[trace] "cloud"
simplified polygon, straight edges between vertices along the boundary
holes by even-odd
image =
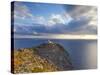
[[[97,8],[93,6],[87,6],[77,5],[75,6],[71,5],[67,6],[65,5],[64,7],[66,11],[67,13],[68,11],[68,13],[74,20],[70,23],[68,24],[70,24],[68,28],[69,28],[70,32],[75,33],[84,33],[93,34],[97,34]]]
[[[29,8],[30,7],[27,7],[24,3],[20,2],[15,2],[14,5],[14,11],[11,12],[14,13],[14,21],[15,25],[19,25],[18,26],[20,25],[21,28],[21,26],[25,26],[30,25],[28,26],[33,25],[34,27],[34,23],[37,24],[44,24],[45,22],[45,18],[42,16],[38,16],[33,14]]]
[[[38,34],[38,32],[34,31],[33,32],[34,35]]]
[[[32,18],[32,22],[36,24],[45,25],[46,23],[46,19],[42,16],[34,16],[34,18]]]
[[[60,23],[65,24],[65,21],[67,20],[63,19],[65,18],[58,14],[52,14],[50,20],[55,24]]]
[[[72,17],[76,19],[80,19],[82,17],[88,18],[89,20],[87,23],[87,24],[92,25],[97,25],[97,8],[92,6],[75,6],[74,9],[69,12],[69,13]]]
[[[14,18],[18,18],[23,19],[28,18],[32,18],[33,16],[30,12],[27,6],[26,6],[19,2],[15,2],[14,5]]]
[[[13,13],[14,11],[14,16],[15,22],[19,22],[22,26],[23,25],[27,24],[25,25],[29,24],[27,25],[33,24],[34,27],[34,23],[37,24],[38,24],[42,25],[46,27],[50,26],[48,27],[52,26],[51,27],[56,25],[59,24],[66,24],[67,25],[72,19],[68,14],[64,12],[65,13],[60,14],[56,14],[52,13],[52,14],[47,17],[49,18],[45,18],[45,17],[41,15],[41,16],[34,15],[31,11],[30,9],[29,11],[29,7],[28,7],[24,4],[20,2],[15,2],[14,5],[14,9]],[[36,4],[35,5],[36,7]]]
[[[23,3],[19,2],[15,2],[14,7],[14,9],[13,14],[14,12],[15,25],[18,25],[22,30],[23,28],[23,26],[33,26],[35,30],[36,25],[37,26],[44,27],[44,31],[46,29],[49,33],[49,31],[53,31],[53,29],[55,29],[54,32],[70,33],[77,34],[97,34],[97,8],[92,6],[88,6],[74,5],[64,5],[65,11],[58,13],[54,13],[52,10],[52,13],[47,12],[50,14],[48,16],[40,15],[35,15],[34,12],[31,11],[34,9],[30,10],[28,6]],[[26,29],[28,28],[24,28],[25,31],[30,31]],[[39,7],[39,8],[43,8],[41,7],[43,6]],[[36,4],[34,5],[33,3],[34,6],[38,4]],[[17,27],[16,30],[17,32]],[[36,9],[38,8],[34,8]],[[36,10],[34,11],[38,11]],[[41,13],[41,10],[40,11]]]
[[[47,25],[52,26],[59,24],[66,25],[73,19],[66,13],[61,13],[63,14],[51,14],[51,15],[48,20],[47,23]]]
[[[72,22],[72,18],[66,13],[61,13],[63,14],[52,14],[49,16],[48,17],[48,18],[43,17],[45,16],[33,16],[36,18],[33,18],[33,22],[44,26],[47,27],[53,27],[58,24],[67,25],[71,20]]]

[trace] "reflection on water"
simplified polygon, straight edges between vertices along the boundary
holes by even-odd
[[[66,51],[67,50],[69,52],[71,60],[72,60],[73,65],[75,68],[76,69],[92,69],[93,67],[93,69],[97,67],[97,40],[50,40],[57,43],[58,43],[64,47]],[[14,42],[14,48],[27,48],[35,46],[39,46],[38,45],[46,42],[49,40],[43,39],[15,39]]]

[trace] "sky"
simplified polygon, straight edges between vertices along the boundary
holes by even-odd
[[[17,33],[30,33],[35,34],[42,33],[59,34],[84,34],[89,35],[87,34],[92,34],[96,35],[97,33],[97,8],[94,6],[90,6],[76,5],[60,4],[54,4],[42,3],[20,2],[14,2],[14,10],[11,12],[15,14],[13,15],[12,15],[14,19],[14,32]]]

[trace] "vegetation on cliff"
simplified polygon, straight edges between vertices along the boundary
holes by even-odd
[[[15,50],[14,51],[14,61],[13,59],[14,63],[14,73],[24,73],[39,72],[44,72],[59,71],[66,70],[70,70],[72,69],[72,65],[70,61],[69,62],[69,57],[66,53],[65,55],[64,49],[60,46],[56,44],[43,44],[37,47],[29,48],[23,48]]]

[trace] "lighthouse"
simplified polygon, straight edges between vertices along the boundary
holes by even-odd
[[[53,43],[53,42],[49,40],[48,39],[48,43],[54,44]]]

